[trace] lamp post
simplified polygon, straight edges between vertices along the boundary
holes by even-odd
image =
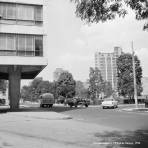
[[[133,41],[132,43],[132,58],[133,68],[133,72],[134,86],[134,93],[135,105],[137,109],[138,107],[138,102],[137,99],[138,101],[137,96],[137,90],[136,77],[135,63],[134,55],[135,53],[134,54]]]

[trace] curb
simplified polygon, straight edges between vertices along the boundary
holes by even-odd
[[[120,111],[134,112],[141,113],[139,112],[143,113],[147,113],[148,112],[148,108],[128,108],[124,109],[120,109]]]

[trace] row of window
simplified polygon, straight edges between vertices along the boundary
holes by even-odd
[[[43,38],[42,36],[32,35],[24,35],[8,34],[0,34],[0,52],[4,52],[8,51],[12,53],[12,52],[17,51],[19,51],[20,55],[22,52],[22,54],[26,54],[27,53],[32,55],[33,57],[34,52],[39,54],[37,55],[40,56],[42,55],[43,47]]]
[[[106,59],[110,59],[114,61],[118,58],[108,57],[102,57],[98,59],[100,59],[100,61],[105,61]]]
[[[0,13],[1,19],[5,19],[20,20],[36,21],[42,21],[43,17],[42,16],[42,6],[33,5],[29,5],[15,4],[0,3]]]

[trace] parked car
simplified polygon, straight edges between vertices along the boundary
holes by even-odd
[[[90,100],[88,99],[81,98],[77,97],[73,97],[75,98],[70,98],[66,100],[66,105],[67,103],[70,107],[74,107],[73,106],[75,107],[82,106],[88,107],[89,104],[90,106]]]
[[[45,93],[41,95],[40,98],[40,107],[52,107],[55,102],[53,94],[49,93]]]
[[[117,108],[118,106],[118,101],[114,100],[116,99],[110,98],[109,99],[105,99],[102,103],[102,107],[103,109],[106,108]]]

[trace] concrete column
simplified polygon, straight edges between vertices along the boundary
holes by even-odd
[[[10,103],[8,104],[10,104],[10,108],[11,110],[16,109],[20,108],[19,107],[20,92],[20,88],[21,72],[21,67],[16,65],[12,65],[14,66],[9,66],[9,99]]]

